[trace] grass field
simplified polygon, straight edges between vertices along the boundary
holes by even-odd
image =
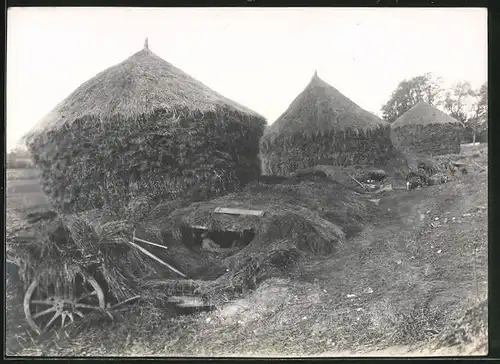
[[[340,248],[335,257],[306,262],[294,277],[267,280],[246,297],[218,311],[187,316],[173,317],[159,308],[137,306],[113,322],[94,325],[71,338],[50,336],[34,339],[27,335],[18,297],[8,296],[7,325],[7,350],[18,355],[111,356],[304,356],[451,355],[484,354],[486,340],[487,252],[488,174],[473,163],[468,173],[447,184],[411,191],[391,191],[381,198],[380,207],[383,212],[377,220]],[[19,224],[19,212],[47,206],[33,170],[8,171],[7,196],[7,228]],[[478,165],[487,167],[487,145],[468,145],[463,147],[462,154],[475,160]],[[466,325],[458,321],[465,316],[475,318]],[[463,324],[474,334],[462,334]]]

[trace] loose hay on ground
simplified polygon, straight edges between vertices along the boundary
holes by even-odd
[[[334,254],[337,244],[343,244],[348,237],[359,232],[366,221],[370,220],[377,209],[376,205],[370,202],[360,194],[333,181],[326,179],[315,180],[295,178],[266,178],[250,184],[240,192],[227,195],[211,201],[197,203],[177,209],[167,216],[157,216],[157,220],[145,219],[143,229],[163,231],[165,244],[169,250],[169,255],[178,266],[182,266],[188,276],[198,281],[206,279],[211,271],[213,283],[202,285],[197,291],[214,302],[218,300],[217,296],[225,297],[232,292],[255,288],[258,283],[268,278],[292,273],[300,259],[309,255],[317,255]],[[186,246],[183,240],[183,232],[197,226],[202,226],[209,231],[225,231],[242,232],[252,230],[256,235],[249,244],[233,255],[209,256],[196,248]],[[225,207],[264,210],[264,217],[220,214],[214,212],[216,207]]]

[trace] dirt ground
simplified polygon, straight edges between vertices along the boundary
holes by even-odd
[[[459,344],[449,344],[441,339],[452,332],[467,310],[486,301],[487,293],[488,174],[474,167],[470,172],[449,183],[417,190],[387,192],[380,199],[381,217],[341,247],[334,257],[305,261],[292,278],[267,280],[245,298],[229,304],[221,310],[193,315],[174,317],[160,308],[137,307],[126,313],[126,319],[118,317],[114,322],[94,325],[73,336],[32,338],[27,334],[18,300],[11,292],[7,302],[7,353],[18,355],[80,356],[420,356],[486,354],[487,331],[481,331],[478,341],[466,339]],[[18,222],[18,212],[27,208],[36,208],[46,203],[33,175],[23,171],[16,175],[13,170],[8,177],[7,191],[8,227]],[[478,165],[487,166],[487,145],[467,145],[461,153],[474,157]]]

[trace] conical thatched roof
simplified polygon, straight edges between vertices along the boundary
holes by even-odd
[[[343,131],[347,129],[363,130],[372,129],[378,126],[387,124],[383,120],[363,109],[332,86],[320,79],[316,72],[307,87],[300,93],[285,112],[272,124],[265,131],[264,138],[271,142],[277,138],[282,138],[286,139],[298,134],[307,135],[325,134],[332,131]]]
[[[462,123],[444,112],[429,104],[424,102],[419,102],[414,106],[398,118],[392,125],[393,128],[401,127],[407,125],[419,125],[442,124],[460,124]]]
[[[115,211],[123,210],[136,199],[145,196],[155,202],[183,198],[204,199],[226,193],[260,176],[259,144],[266,122],[262,116],[222,96],[151,52],[146,41],[143,49],[119,64],[109,68],[83,84],[62,102],[25,137],[26,144],[41,175],[42,185],[52,204],[60,211],[77,212],[106,206]]]
[[[244,115],[261,118],[258,114],[224,97],[161,58],[151,51],[146,40],[143,49],[122,62],[103,71],[80,86],[35,126],[30,134],[60,129],[62,126],[69,125],[78,119],[89,118],[100,120],[105,123],[110,120],[120,118],[131,120],[150,115],[160,110],[168,112],[188,114],[232,111]]]

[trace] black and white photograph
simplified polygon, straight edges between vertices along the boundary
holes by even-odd
[[[209,7],[205,8],[13,7],[7,13],[6,133],[5,356],[31,357],[270,357],[421,357],[480,356],[488,354],[488,26],[486,8],[323,8]]]

